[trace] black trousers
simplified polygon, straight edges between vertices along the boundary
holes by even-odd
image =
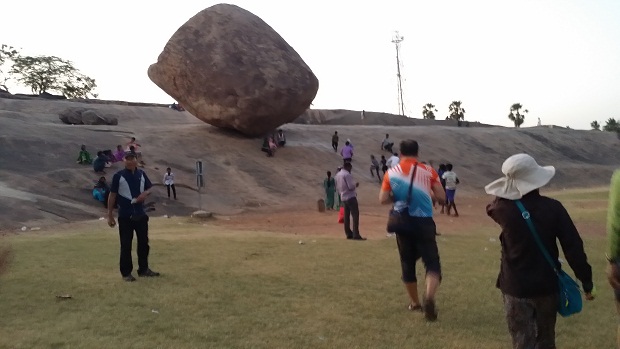
[[[150,248],[148,241],[148,225],[149,217],[145,215],[136,220],[129,218],[118,218],[120,242],[120,271],[122,276],[127,276],[133,271],[132,252],[132,243],[134,232],[135,231],[137,239],[138,271],[139,274],[148,270],[148,257]]]
[[[359,228],[359,209],[358,202],[356,197],[355,197],[348,200],[344,201],[344,226],[346,237],[349,238],[360,237]],[[353,230],[350,225],[351,217],[353,221]]]
[[[167,189],[167,194],[170,199],[170,191],[172,188],[173,196],[176,200],[176,192],[175,185],[173,184],[170,185],[166,185]]]
[[[417,282],[415,265],[417,260],[421,258],[425,266],[427,273],[432,272],[436,274],[441,278],[441,269],[440,258],[438,248],[436,241],[436,226],[432,218],[410,217],[411,230],[405,233],[397,233],[396,238],[399,253],[401,262],[402,276],[402,282],[409,283]]]
[[[336,153],[338,146],[338,142],[332,142],[332,147]]]

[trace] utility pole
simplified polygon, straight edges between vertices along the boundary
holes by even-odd
[[[400,35],[398,31],[395,31],[395,34],[391,42],[395,44],[396,50],[397,73],[398,83],[398,103],[399,115],[405,115],[405,110],[403,97],[402,80],[401,75],[400,52],[400,45],[404,38],[404,37]]]

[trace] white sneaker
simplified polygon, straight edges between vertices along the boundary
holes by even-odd
[[[388,232],[386,235],[386,237],[395,237],[396,235],[397,234],[393,233]]]

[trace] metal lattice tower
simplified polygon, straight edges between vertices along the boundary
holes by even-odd
[[[405,115],[405,109],[403,97],[402,81],[401,74],[400,50],[401,43],[404,39],[404,37],[400,35],[398,31],[395,31],[395,34],[391,42],[395,44],[396,50],[397,75],[398,81],[398,103],[399,115]]]

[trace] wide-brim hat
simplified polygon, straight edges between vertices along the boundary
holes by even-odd
[[[541,166],[536,162],[534,158],[527,154],[516,154],[505,160],[502,166],[502,172],[505,176],[487,185],[485,188],[486,193],[495,196],[511,200],[516,200],[520,199],[527,194],[546,185],[555,176],[555,168],[552,166]]]

